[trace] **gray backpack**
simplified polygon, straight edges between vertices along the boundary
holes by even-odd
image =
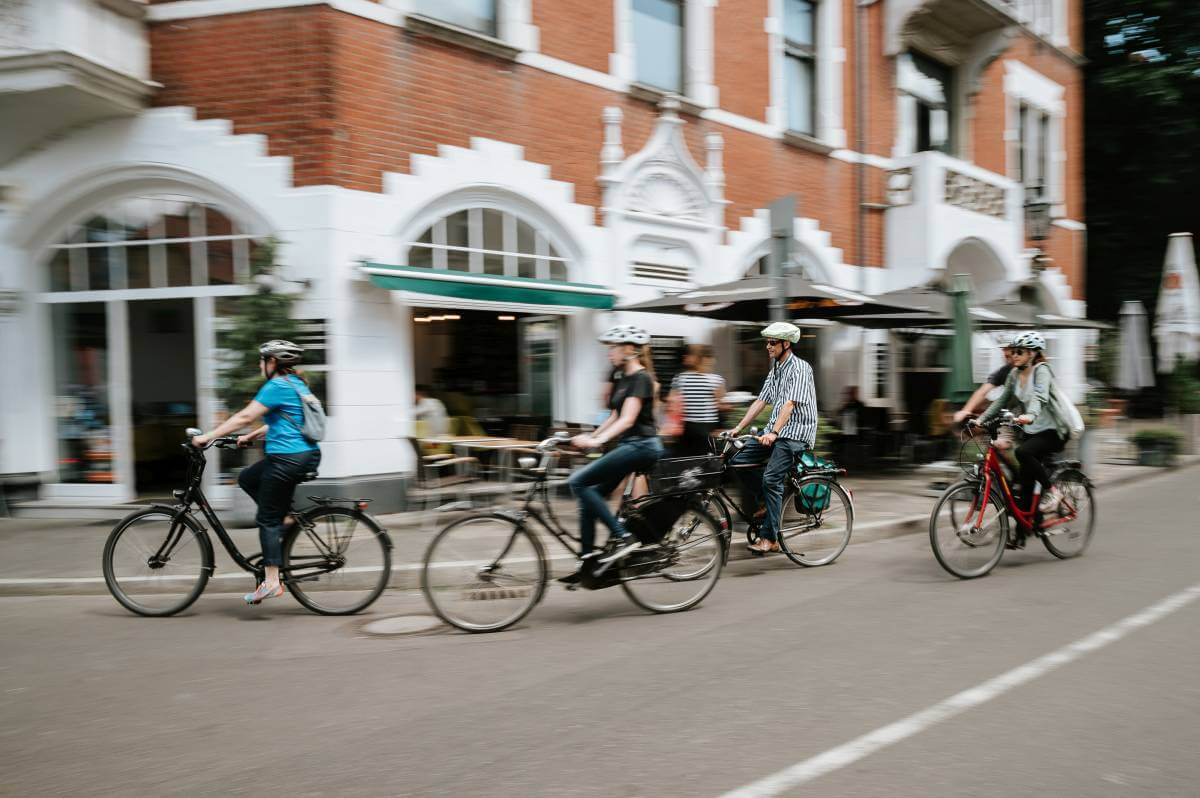
[[[320,400],[312,393],[305,394],[293,383],[285,378],[285,382],[295,390],[301,402],[303,414],[303,425],[297,425],[303,437],[310,443],[314,444],[325,438],[327,418]]]

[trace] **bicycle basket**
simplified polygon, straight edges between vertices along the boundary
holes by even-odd
[[[723,462],[720,456],[701,456],[697,457],[668,458],[660,460],[649,474],[650,493],[657,496],[691,492],[716,488],[720,485],[723,472]]]
[[[648,497],[637,502],[636,506],[627,512],[624,519],[624,527],[644,544],[657,544],[686,510],[689,499],[685,494],[665,497]]]
[[[966,476],[970,477],[976,475],[985,458],[989,439],[971,435],[964,438],[959,450],[957,463]]]
[[[827,484],[819,482],[802,485],[794,500],[796,511],[805,514],[814,514],[828,509],[831,497],[831,490]],[[831,461],[817,456],[810,451],[805,450],[801,455],[796,467],[799,476],[803,477],[807,471],[836,469],[836,464]]]

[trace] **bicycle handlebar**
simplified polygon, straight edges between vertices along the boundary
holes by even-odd
[[[210,448],[237,448],[239,436],[235,435],[218,437],[210,441],[206,446],[199,448],[195,447],[192,443],[193,438],[203,434],[202,430],[195,428],[189,428],[185,431],[186,439],[183,447],[196,451],[204,451]]]

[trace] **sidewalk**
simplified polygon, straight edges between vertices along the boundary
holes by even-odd
[[[101,555],[112,521],[89,522],[16,519],[0,519],[0,595],[79,594],[105,594],[106,590],[101,573]],[[926,531],[929,515],[939,491],[929,487],[932,479],[957,480],[957,472],[936,473],[925,470],[899,476],[846,477],[842,482],[853,491],[856,516],[852,544]],[[435,528],[423,528],[415,514],[393,514],[378,517],[394,541],[392,587],[416,587],[420,559]],[[1167,469],[1127,465],[1098,464],[1090,475],[1100,490],[1171,471]],[[214,536],[217,569],[208,591],[239,591],[251,584],[248,576],[235,567]],[[253,529],[231,530],[234,540],[245,551],[258,551],[257,531]],[[565,524],[574,524],[574,503],[561,498],[555,506]],[[735,531],[731,561],[750,557],[742,544],[745,538]],[[1200,462],[1200,456],[1181,457],[1177,468],[1188,468]],[[555,542],[549,541],[550,555],[563,554]]]

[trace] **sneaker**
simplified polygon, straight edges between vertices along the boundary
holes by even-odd
[[[637,538],[632,535],[625,535],[610,542],[605,548],[611,550],[605,557],[601,558],[598,562],[604,564],[616,561],[641,548],[642,544]]]
[[[1060,505],[1063,499],[1062,494],[1053,486],[1041,499],[1039,506],[1039,510],[1043,515],[1047,515],[1056,511]]]
[[[569,586],[579,584],[587,560],[597,557],[602,553],[598,551],[591,551],[579,558],[577,562],[575,570],[571,573],[557,579],[559,583]]]

